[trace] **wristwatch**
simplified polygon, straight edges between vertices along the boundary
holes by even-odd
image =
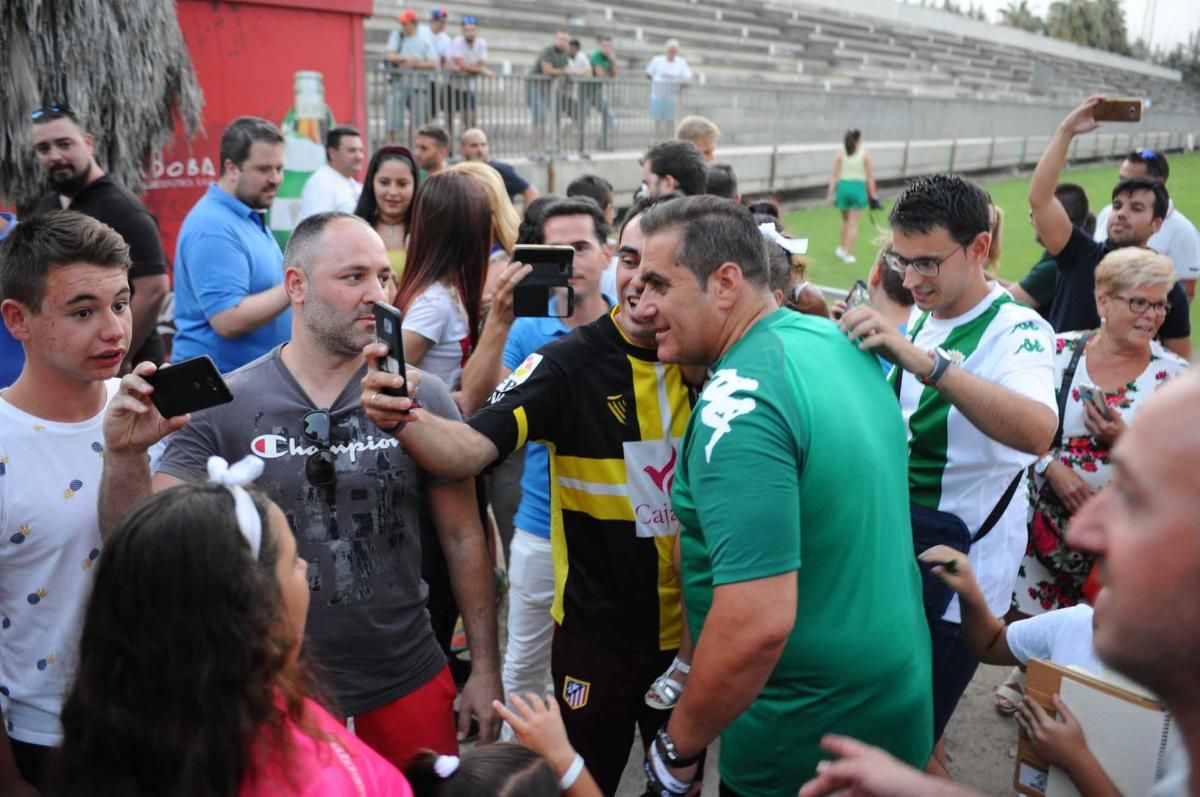
[[[919,381],[926,386],[935,386],[944,375],[953,362],[948,353],[940,347],[938,347],[928,352],[934,364],[931,372],[926,377],[919,377]]]
[[[664,762],[670,767],[676,769],[689,766],[698,762],[702,754],[703,750],[690,757],[684,758],[678,754],[674,741],[670,736],[664,723],[657,733],[655,739],[658,751]]]
[[[1033,469],[1036,475],[1043,476],[1048,468],[1055,460],[1055,456],[1051,453],[1048,453],[1037,460],[1033,466]]]

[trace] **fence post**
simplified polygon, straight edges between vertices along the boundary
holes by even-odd
[[[993,136],[990,143],[986,170],[991,171],[993,167],[996,142],[996,137]]]
[[[770,159],[770,164],[768,182],[768,191],[775,192],[775,187],[777,172],[777,162],[779,149],[778,145],[772,145]]]
[[[948,172],[953,174],[955,170],[955,165],[958,141],[956,137],[952,142],[949,160]]]
[[[904,144],[904,146],[901,169],[901,178],[907,178],[908,174],[909,150],[910,144],[910,140],[906,137]]]
[[[1019,159],[1018,168],[1024,168],[1026,163],[1026,159],[1028,144],[1028,136],[1024,136],[1022,140],[1021,154]]]

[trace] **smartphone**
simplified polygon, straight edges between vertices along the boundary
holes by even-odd
[[[1081,400],[1091,402],[1095,408],[1099,411],[1106,420],[1111,418],[1108,405],[1103,391],[1096,386],[1084,383],[1079,388],[1079,392]]]
[[[205,354],[163,367],[145,379],[154,389],[150,399],[164,418],[173,418],[233,401],[231,392],[212,359]]]
[[[513,310],[516,317],[568,317],[573,315],[574,289],[568,283],[573,274],[574,248],[569,246],[543,245],[519,245],[514,248],[512,260],[532,266],[534,270],[513,288]]]
[[[1144,101],[1138,98],[1103,99],[1093,107],[1093,118],[1099,122],[1140,122]]]
[[[382,302],[375,302],[373,309],[376,323],[376,336],[378,341],[388,346],[388,354],[380,363],[380,370],[390,374],[397,374],[405,379],[405,385],[400,388],[385,388],[379,391],[388,396],[408,397],[406,368],[402,335],[402,313],[392,305]]]
[[[869,305],[869,288],[863,280],[859,279],[854,282],[851,289],[846,296],[845,301],[848,311],[862,305]]]

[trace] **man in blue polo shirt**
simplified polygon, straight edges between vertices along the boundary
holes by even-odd
[[[179,234],[175,263],[175,317],[177,328],[172,357],[175,363],[204,353],[212,357],[221,372],[230,372],[268,352],[290,338],[291,313],[283,282],[283,255],[266,223],[265,214],[281,185],[284,160],[284,140],[277,127],[265,119],[247,116],[235,119],[223,131],[220,147],[221,177],[189,212]]]

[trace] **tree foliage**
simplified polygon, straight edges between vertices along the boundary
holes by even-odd
[[[1047,33],[1051,36],[1085,46],[1125,55],[1132,55],[1129,43],[1124,11],[1117,0],[1057,0],[1050,5],[1045,24]]]
[[[1009,26],[1035,33],[1045,33],[1045,23],[1030,7],[1027,0],[1009,0],[1008,4],[999,11],[1002,23]]]
[[[31,147],[31,113],[41,106],[67,102],[96,136],[96,159],[117,180],[135,190],[141,183],[143,165],[171,139],[177,116],[190,135],[200,128],[201,93],[179,25],[174,2],[163,0],[1,0],[0,5],[0,47],[8,66],[0,71],[0,192],[18,207],[27,205],[40,194],[42,185]]]

